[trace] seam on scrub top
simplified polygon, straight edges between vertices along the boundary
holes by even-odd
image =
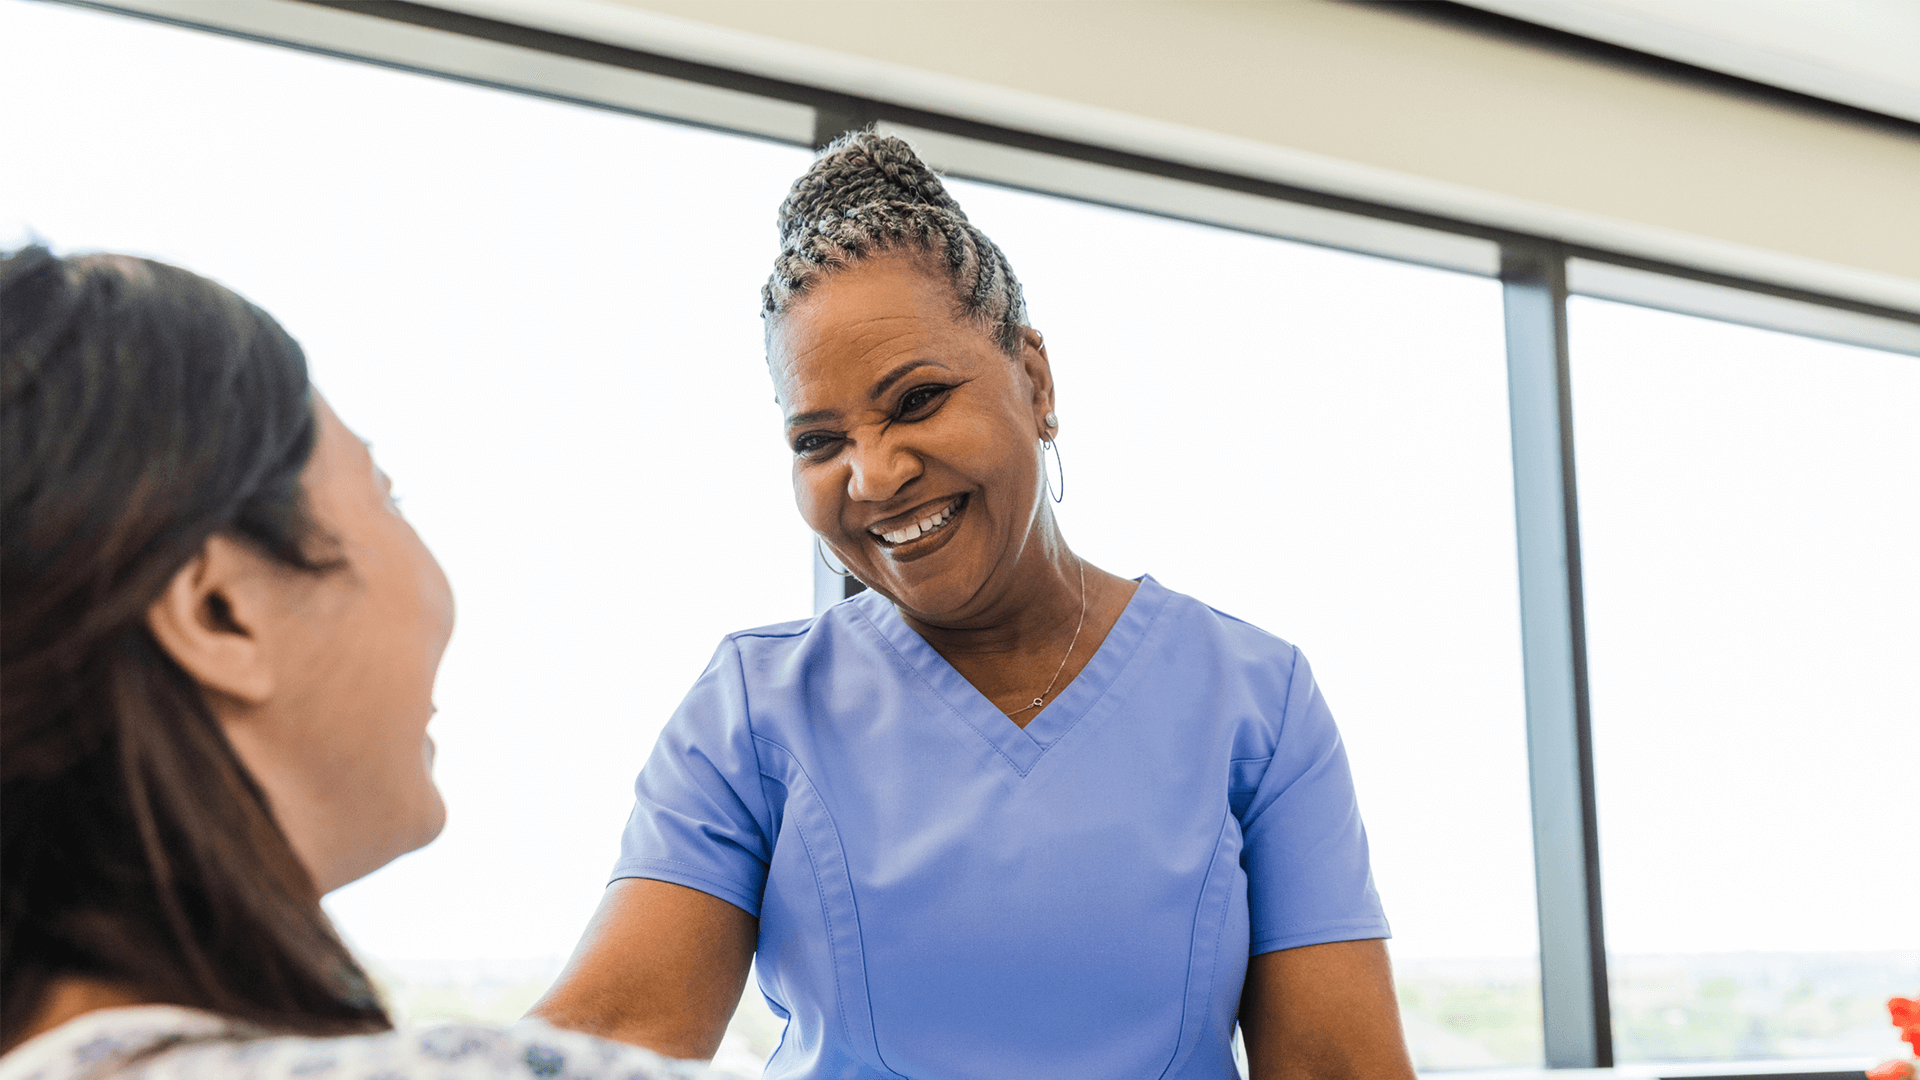
[[[645,878],[645,874],[634,874],[625,871],[650,871],[675,872],[689,878],[697,878],[745,899],[750,896],[738,883],[715,875],[697,863],[683,863],[678,859],[635,859],[630,863],[621,863],[612,869],[611,881],[623,878]]]
[[[1214,946],[1207,982],[1209,989],[1208,1001],[1209,1007],[1202,1017],[1201,1025],[1195,1036],[1195,1051],[1200,1044],[1211,1022],[1212,991],[1221,953],[1221,941],[1231,907],[1232,896],[1228,896],[1216,924]],[[1210,869],[1208,877],[1210,882],[1214,869],[1218,868],[1222,838],[1226,835],[1229,822],[1237,824],[1230,807],[1223,818],[1220,837],[1216,837],[1216,847],[1213,865]],[[1237,868],[1237,859],[1233,862]]]
[[[716,877],[700,868],[698,864],[665,859],[644,859],[631,862],[623,862],[616,865],[609,881],[626,879],[659,880],[663,879],[648,878],[643,874],[629,873],[622,870],[657,869],[662,872],[672,872],[719,887],[743,900],[750,899],[749,894],[737,887],[737,883]],[[716,897],[732,903],[727,897]],[[693,869],[680,870],[680,866]],[[755,904],[756,909],[762,905]]]
[[[1232,614],[1207,605],[1208,609],[1214,614],[1222,618],[1246,627],[1270,638],[1293,647],[1293,643],[1264,628]]]
[[[1007,754],[1005,750],[956,709],[944,694],[940,693],[920,669],[903,655],[883,630],[862,610],[856,609],[883,644],[910,673],[916,677],[937,701],[986,744],[1023,779],[1028,775],[1028,770],[1024,769]],[[1036,766],[1041,758],[1036,757]]]
[[[615,866],[637,865],[682,866],[690,868],[700,876],[705,877],[710,877],[717,882],[725,882],[723,878],[714,877],[702,864],[674,859],[645,857],[628,861],[623,861]]]
[[[743,708],[742,712],[755,762],[757,777],[764,778],[767,774],[759,752],[759,738],[754,729],[751,704],[744,674],[744,659],[736,641],[729,639],[733,649]],[[764,825],[756,818],[756,825],[760,826],[768,853],[767,863],[770,871],[777,835],[767,835],[767,827],[771,826],[773,816],[763,787],[759,794],[767,815]],[[774,635],[766,635],[769,639]]]
[[[809,868],[816,881],[816,895],[821,908],[829,944],[829,964],[835,986],[835,996],[839,1004],[839,1011],[843,1029],[843,1035],[849,1043],[854,1042],[846,1025],[846,1011],[845,994],[835,958],[836,954],[833,920],[829,906],[826,902],[825,893],[817,858],[805,830],[797,826],[796,830],[804,850],[808,856]],[[809,788],[813,787],[811,780],[801,768],[800,773],[807,781]],[[800,769],[797,760],[794,768]],[[816,801],[818,801],[818,793],[816,788]]]
[[[1383,918],[1321,924],[1309,930],[1296,931],[1280,937],[1269,935],[1254,941],[1252,945],[1263,953],[1310,945],[1348,941],[1386,939],[1391,937],[1390,927]],[[1319,935],[1330,933],[1343,934],[1358,931],[1361,936],[1324,938]]]
[[[822,616],[817,615],[811,618],[797,621],[802,623],[799,629],[772,631],[770,627],[748,629],[734,632],[726,636],[726,640],[733,641],[742,638],[754,638],[771,640],[806,636]]]
[[[1275,753],[1277,754],[1279,740],[1284,737],[1285,731],[1292,716],[1292,711],[1289,707],[1292,689],[1301,668],[1305,663],[1302,652],[1297,645],[1293,645],[1293,663],[1289,671],[1287,683],[1282,695],[1282,715],[1279,729],[1275,733]]]
[[[1364,916],[1355,918],[1349,918],[1299,924],[1283,924],[1282,928],[1274,933],[1284,933],[1290,936],[1298,936],[1332,930],[1357,929],[1376,926],[1385,920],[1380,916]],[[1270,939],[1273,934],[1264,935]]]
[[[1298,674],[1305,661],[1300,649],[1288,642],[1293,654],[1293,663],[1289,670],[1287,684],[1281,695],[1282,705],[1282,714],[1274,736],[1274,745],[1272,751],[1265,755],[1268,765],[1267,769],[1262,771],[1260,782],[1255,791],[1264,786],[1267,772],[1271,770],[1273,761],[1278,755],[1281,741],[1284,737],[1293,714],[1290,708],[1291,691]],[[1255,758],[1231,759],[1235,761],[1248,760],[1259,760]],[[1337,720],[1335,725],[1336,739],[1338,743]],[[1243,820],[1242,827],[1247,825]]]
[[[875,1058],[884,1069],[898,1078],[900,1074],[885,1063],[878,1046],[877,1029],[872,1013],[871,1004],[870,974],[867,969],[863,939],[859,933],[858,905],[844,843],[839,843],[844,865],[848,866],[846,872],[849,901],[853,907],[856,938],[861,944],[861,975],[868,988],[865,996]],[[807,853],[829,938],[830,958],[833,954],[834,933],[832,917],[827,905],[818,862],[805,831],[797,828],[803,847]],[[818,787],[812,780],[797,755],[771,740],[761,740],[788,755],[793,767],[806,782],[838,842],[838,826]],[[835,961],[832,966],[837,1000],[841,1000],[840,1016],[843,1032],[849,1045],[857,1045],[848,1026],[845,992],[838,970],[838,965]],[[772,777],[789,789],[791,800],[791,785],[777,777]]]
[[[1264,755],[1229,759],[1228,795],[1230,812],[1232,796],[1235,792],[1245,791],[1256,795],[1264,782],[1266,770],[1270,769],[1275,752],[1270,752]],[[1234,767],[1242,762],[1264,762],[1268,769],[1262,769],[1259,781],[1249,787],[1234,787],[1233,777]],[[1243,829],[1245,823],[1241,822]]]
[[[1196,909],[1190,930],[1189,959],[1187,978],[1182,997],[1182,1008],[1179,1025],[1176,1030],[1176,1042],[1168,1062],[1159,1076],[1164,1079],[1180,1057],[1180,1052],[1184,1042],[1184,1027],[1193,992],[1194,940],[1207,897],[1208,888],[1220,863],[1220,846],[1227,829],[1227,824],[1233,817],[1230,808],[1225,814],[1216,835],[1216,841],[1196,902]],[[1209,966],[1207,982],[1209,1006],[1212,999],[1213,974],[1217,966],[1220,935],[1224,932],[1225,911],[1216,929],[1213,959]],[[1203,1014],[1200,1027],[1193,1042],[1196,1048],[1207,1026],[1208,1014]]]

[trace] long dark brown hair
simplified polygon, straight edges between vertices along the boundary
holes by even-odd
[[[112,254],[60,259],[37,245],[0,258],[0,734],[0,1045],[17,1043],[59,977],[78,976],[118,985],[154,1001],[202,1008],[279,1031],[318,1034],[386,1030],[390,1020],[318,903],[314,884],[280,830],[262,791],[232,750],[196,682],[157,644],[145,613],[212,535],[225,532],[299,572],[329,573],[328,539],[306,513],[299,479],[316,443],[316,421],[304,355],[267,314],[214,282],[164,264]]]

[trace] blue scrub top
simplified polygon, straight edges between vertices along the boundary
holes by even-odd
[[[1230,1041],[1249,955],[1318,943],[1388,936],[1345,754],[1327,705],[1297,648],[1146,578],[1085,670],[1022,729],[981,695],[872,591],[842,602],[817,618],[729,635],[667,726],[636,783],[637,798],[613,876],[664,880],[712,894],[759,917],[757,964],[762,993],[788,1024],[768,1078],[1234,1078]]]

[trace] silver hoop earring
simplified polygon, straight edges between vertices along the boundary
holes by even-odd
[[[1043,474],[1047,488],[1056,505],[1064,501],[1064,468],[1056,441],[1049,439],[1042,439],[1043,463]],[[1055,485],[1051,475],[1046,472],[1044,458],[1047,451],[1051,451],[1059,477],[1059,483]]]
[[[844,568],[836,568],[826,555],[820,538],[816,533],[816,553],[822,564],[832,573],[843,578],[851,576],[850,571]]]

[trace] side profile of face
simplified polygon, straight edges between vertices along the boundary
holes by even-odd
[[[1038,335],[1028,330],[1018,359],[1010,359],[986,328],[960,312],[949,282],[912,257],[888,255],[869,259],[828,277],[770,327],[769,358],[792,452],[795,498],[803,519],[862,581],[926,623],[954,628],[975,625],[1008,599],[1055,533],[1042,490],[1038,442],[1054,403],[1050,368]]]
[[[315,554],[338,559],[339,566],[317,574],[284,566],[234,538],[216,535],[149,611],[149,624],[166,650],[199,682],[236,752],[265,792],[277,819],[323,894],[433,840],[444,824],[445,808],[432,778],[433,744],[427,733],[435,676],[455,623],[452,592],[443,571],[391,499],[391,482],[375,463],[369,450],[316,395],[318,442],[301,479],[309,510],[330,545]]]

